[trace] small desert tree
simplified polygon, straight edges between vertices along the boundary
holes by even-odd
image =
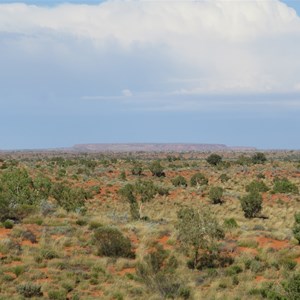
[[[153,161],[150,165],[149,168],[153,176],[162,177],[166,176],[165,175],[164,170],[160,162],[161,161],[155,160],[157,161]]]
[[[254,191],[253,191],[241,198],[241,206],[243,211],[246,218],[252,218],[257,217],[260,212],[262,209],[262,197],[258,192]]]
[[[219,164],[222,160],[222,157],[220,155],[216,154],[212,154],[205,160],[211,165],[217,166],[215,165]]]
[[[267,159],[264,153],[260,152],[256,152],[251,158],[252,163],[257,164],[262,164],[266,162],[267,160]]]
[[[211,212],[207,209],[203,208],[200,210],[196,210],[192,208],[182,208],[178,213],[177,229],[179,234],[178,236],[181,243],[191,254],[193,258],[193,267],[196,268],[199,261],[199,257],[201,252],[206,255],[211,254],[218,250],[217,243],[218,240],[224,237],[224,233],[217,221]]]

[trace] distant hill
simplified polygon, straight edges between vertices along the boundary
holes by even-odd
[[[257,149],[253,147],[230,147],[223,144],[195,144],[173,143],[116,143],[114,144],[80,144],[74,145],[71,149],[75,151],[82,152],[190,152],[195,151],[195,152],[218,151],[252,151]]]

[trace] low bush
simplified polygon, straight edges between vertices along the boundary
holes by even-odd
[[[277,178],[275,180],[274,178],[274,183],[273,192],[276,193],[287,193],[298,194],[299,192],[299,190],[297,186],[291,182],[286,178],[281,178],[283,179]]]
[[[179,186],[183,187],[187,187],[187,182],[185,178],[182,176],[180,175],[176,177],[171,180],[172,184],[176,187],[180,187]]]
[[[39,297],[43,296],[43,294],[41,291],[41,286],[39,285],[28,282],[28,283],[21,284],[17,286],[17,292],[21,295],[26,298]]]
[[[240,199],[242,209],[246,218],[253,218],[258,216],[262,209],[262,196],[257,192],[250,192],[250,193]]]
[[[191,178],[190,183],[192,187],[194,187],[200,185],[200,186],[203,185],[207,185],[208,183],[208,179],[201,173],[198,173],[194,174]]]
[[[96,229],[94,233],[94,241],[97,247],[97,253],[99,256],[120,257],[134,258],[134,253],[132,252],[132,248],[130,240],[122,234],[122,232],[115,228],[107,226],[103,226]]]

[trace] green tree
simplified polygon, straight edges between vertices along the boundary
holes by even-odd
[[[252,163],[257,164],[262,164],[266,162],[267,160],[267,159],[264,153],[260,152],[256,152],[251,158]]]
[[[224,237],[224,233],[217,221],[211,212],[207,209],[203,208],[200,210],[196,210],[192,208],[182,208],[178,213],[177,225],[178,233],[179,240],[184,247],[190,252],[193,258],[193,267],[196,268],[199,261],[199,258],[201,251],[203,255],[212,254],[218,250],[217,241]]]
[[[252,191],[240,199],[242,209],[246,218],[253,218],[258,216],[262,209],[262,197],[258,192],[254,191]]]
[[[212,154],[205,160],[210,164],[216,166],[218,164],[222,161],[222,157],[220,155],[216,154]]]

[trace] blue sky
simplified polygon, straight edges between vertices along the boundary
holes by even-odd
[[[17,2],[13,1],[0,1],[0,106],[0,149],[15,149],[57,147],[70,146],[77,143],[150,142],[223,143],[228,145],[253,146],[260,148],[277,148],[300,149],[299,131],[300,127],[300,6],[299,1],[258,0],[248,1],[171,1],[71,1],[68,5],[60,1],[28,1]]]

